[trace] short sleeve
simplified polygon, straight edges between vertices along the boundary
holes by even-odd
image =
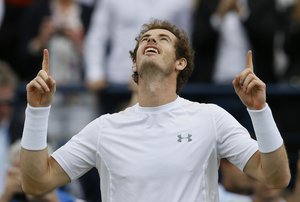
[[[216,126],[217,140],[217,144],[218,154],[220,158],[226,158],[241,170],[243,170],[247,162],[258,149],[258,146],[256,140],[252,139],[248,131],[229,113],[220,107],[216,107],[214,110],[214,115]]]
[[[71,180],[77,179],[92,168],[96,166],[96,157],[98,141],[100,133],[99,126],[99,118],[90,123],[77,134],[71,138],[68,142],[53,153],[52,156],[60,165],[69,176]]]

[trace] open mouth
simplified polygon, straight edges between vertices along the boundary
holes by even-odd
[[[145,47],[144,54],[159,54],[159,50],[157,48],[153,47],[147,47],[146,49]]]

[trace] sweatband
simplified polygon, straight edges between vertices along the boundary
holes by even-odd
[[[21,146],[25,149],[30,150],[42,150],[46,148],[47,146],[47,135],[48,121],[50,110],[51,107],[32,107],[28,104],[26,109],[25,112],[25,119],[23,133],[21,142]]]
[[[247,109],[251,118],[256,136],[259,151],[263,153],[268,153],[272,152],[276,150],[283,144],[283,140],[274,120],[270,107],[269,107],[267,103],[266,105],[263,109],[259,110],[255,110]]]

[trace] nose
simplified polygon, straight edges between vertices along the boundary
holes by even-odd
[[[156,41],[153,37],[149,37],[147,42],[150,43],[156,43]]]

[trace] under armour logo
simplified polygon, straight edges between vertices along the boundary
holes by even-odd
[[[192,140],[191,136],[192,138],[192,135],[191,134],[187,134],[183,135],[179,134],[181,135],[177,135],[178,139],[178,140],[176,141],[181,142],[185,139],[189,142],[193,141]]]

